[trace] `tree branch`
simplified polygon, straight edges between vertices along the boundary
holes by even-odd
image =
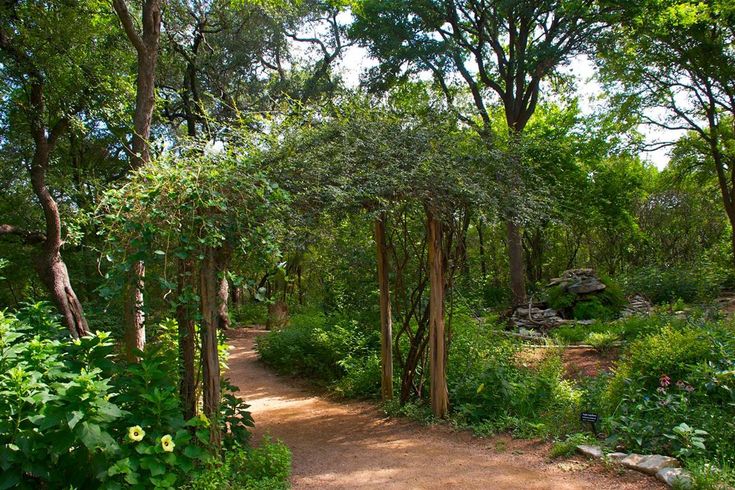
[[[135,27],[131,16],[126,4],[126,0],[112,0],[113,7],[117,14],[117,15],[128,38],[138,52],[145,53],[146,49],[145,43]]]
[[[26,244],[30,245],[42,243],[46,241],[46,237],[43,233],[36,231],[30,231],[19,228],[13,225],[3,224],[0,227],[0,237],[5,236],[17,236]]]

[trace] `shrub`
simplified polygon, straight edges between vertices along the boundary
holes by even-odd
[[[575,454],[577,446],[584,444],[593,444],[598,443],[592,435],[587,433],[574,433],[568,435],[565,439],[554,442],[550,451],[549,457],[553,459],[561,457],[568,457]]]
[[[609,278],[603,277],[599,279],[606,286],[604,290],[590,297],[579,296],[572,292],[566,290],[564,286],[559,285],[546,289],[546,302],[550,307],[578,320],[598,319],[609,320],[617,317],[625,303],[624,293],[618,284]]]
[[[619,339],[618,333],[610,332],[592,332],[587,335],[586,342],[592,346],[596,350],[600,352],[608,352]]]
[[[230,314],[232,326],[237,327],[251,325],[265,325],[268,317],[268,305],[264,302],[248,302],[230,309]]]
[[[605,424],[617,440],[631,450],[663,452],[690,461],[713,458],[731,464],[735,458],[735,442],[732,438],[735,412],[735,396],[731,390],[735,379],[735,347],[731,325],[707,324],[702,326],[665,327],[660,332],[643,337],[630,346],[611,381],[601,394],[602,406],[609,415]]]
[[[187,488],[194,490],[270,490],[289,489],[288,481],[291,473],[291,453],[287,446],[280,442],[273,443],[266,436],[259,447],[251,448],[239,448],[227,453],[223,461],[214,462],[206,469],[196,474]]]
[[[697,264],[690,268],[680,267],[672,268],[647,267],[638,269],[625,279],[625,288],[628,294],[640,293],[644,295],[655,304],[662,304],[671,303],[679,299],[687,303],[707,301],[716,298],[727,276],[725,272],[708,264]]]
[[[284,374],[304,376],[330,385],[343,396],[356,397],[371,397],[379,394],[380,382],[380,363],[379,356],[380,340],[378,330],[368,331],[355,321],[346,320],[338,317],[327,317],[322,313],[306,312],[293,316],[289,326],[283,329],[271,332],[258,338],[257,347],[262,360]]]
[[[645,335],[660,331],[664,326],[671,325],[680,329],[687,321],[662,314],[648,316],[633,316],[616,320],[611,322],[598,322],[591,325],[564,325],[554,329],[550,334],[552,338],[564,343],[589,343],[589,336],[593,334],[607,334],[614,335],[620,340],[634,340]]]
[[[185,422],[178,396],[176,356],[171,356],[165,334],[160,342],[150,342],[139,363],[130,365],[114,361],[114,345],[108,333],[100,333],[72,342],[44,303],[26,307],[15,316],[0,311],[0,470],[0,489],[15,486],[22,488],[109,488],[134,487],[176,488],[189,480],[193,471],[210,459],[209,432],[212,423],[222,423],[225,428],[225,448],[247,442],[247,427],[253,423],[241,400],[229,394],[226,386],[222,414],[216,422],[200,416]],[[170,326],[162,325],[155,329],[162,333]]]
[[[45,316],[48,306],[34,305],[22,311],[23,320],[0,311],[0,469],[0,487],[6,488],[14,486],[30,488],[41,484],[58,488],[71,486],[82,487],[89,486],[99,473],[106,471],[110,458],[119,448],[119,437],[113,427],[125,414],[111,399],[115,395],[109,379],[103,376],[103,370],[93,365],[82,368],[70,355],[67,342],[43,338],[35,332],[51,333],[53,337],[60,338],[65,334],[53,317]],[[113,345],[106,333],[76,341],[74,350],[86,352],[88,359],[105,359],[112,353]]]
[[[556,433],[572,426],[578,430],[577,414],[581,393],[562,378],[563,368],[559,353],[552,353],[536,367],[527,367],[519,364],[518,357],[520,345],[511,340],[491,334],[487,327],[455,313],[459,320],[454,325],[448,365],[448,387],[456,420],[462,425],[468,425],[481,432],[512,429],[518,435],[534,435]]]

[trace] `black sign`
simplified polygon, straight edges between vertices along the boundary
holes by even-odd
[[[599,415],[592,413],[590,413],[582,412],[580,418],[582,422],[592,423],[593,424],[599,421]]]

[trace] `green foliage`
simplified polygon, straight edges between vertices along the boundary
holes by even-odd
[[[468,425],[482,432],[513,429],[516,434],[534,435],[556,433],[566,430],[571,426],[578,427],[577,419],[581,393],[570,383],[562,379],[563,366],[559,355],[552,353],[537,366],[529,367],[521,365],[518,359],[519,345],[513,341],[493,334],[476,322],[469,320],[453,322],[453,334],[448,367],[448,387],[456,420],[462,425]]]
[[[110,427],[125,414],[118,405],[109,400],[114,393],[109,379],[104,377],[101,370],[93,365],[82,368],[73,360],[65,343],[55,340],[46,340],[33,332],[33,326],[5,313],[0,313],[0,433],[0,464],[3,469],[0,487],[32,488],[38,480],[59,487],[70,485],[81,486],[93,480],[96,473],[105,470],[108,459],[120,447]],[[76,349],[86,352],[90,357],[105,358],[112,352],[113,347],[109,337],[101,334],[78,341]],[[88,468],[88,472],[79,472],[80,467]]]
[[[254,325],[265,325],[267,320],[268,312],[267,304],[263,302],[249,302],[232,308],[229,310],[231,321],[234,327]]]
[[[552,338],[564,344],[577,343],[589,343],[589,337],[593,334],[599,334],[613,336],[620,340],[632,340],[648,334],[656,332],[666,325],[682,326],[686,320],[671,317],[665,314],[657,314],[649,316],[632,316],[609,322],[599,322],[589,325],[581,325],[573,324],[561,326],[552,330],[550,334]]]
[[[625,280],[625,288],[630,294],[639,293],[644,295],[655,304],[662,304],[671,303],[680,299],[686,303],[703,302],[709,301],[717,297],[727,276],[722,269],[708,264],[700,264],[692,267],[663,268],[655,267],[642,267],[629,274]]]
[[[610,317],[611,311],[596,297],[588,300],[577,302],[574,306],[572,313],[572,317],[577,320],[606,319]]]
[[[731,464],[735,455],[735,443],[729,435],[735,427],[732,421],[735,414],[735,398],[732,387],[735,380],[730,372],[735,363],[735,346],[732,340],[732,325],[711,323],[698,326],[663,327],[660,332],[647,335],[636,341],[629,347],[610,382],[601,395],[602,407],[609,415],[605,423],[616,439],[632,451],[656,451],[675,455],[687,461],[704,458],[715,459]]]
[[[576,452],[576,447],[583,444],[597,443],[598,442],[590,433],[574,433],[568,435],[565,439],[554,442],[549,453],[549,457],[553,459],[561,457],[568,457],[574,455]]]
[[[71,485],[80,488],[175,488],[188,481],[193,471],[212,458],[209,446],[209,430],[211,422],[225,425],[225,449],[239,446],[247,441],[252,420],[242,401],[231,394],[233,388],[226,384],[221,420],[210,421],[203,417],[184,421],[177,390],[178,384],[176,360],[164,342],[150,342],[139,363],[130,365],[114,362],[114,345],[109,335],[104,332],[69,343],[56,317],[48,314],[48,305],[41,303],[27,306],[15,316],[0,311],[0,466],[2,472],[0,487],[36,488],[40,484],[59,488]]]
[[[291,488],[288,481],[291,471],[291,453],[287,446],[280,442],[273,443],[266,436],[259,447],[247,448],[236,448],[227,452],[223,461],[214,462],[206,469],[197,473],[187,487],[193,490],[274,490]]]
[[[372,397],[378,394],[380,386],[379,351],[379,334],[375,331],[368,331],[356,322],[334,317],[328,317],[321,313],[312,311],[294,315],[286,328],[272,332],[258,338],[258,352],[263,360],[280,372],[287,374],[305,376],[318,381],[333,384],[333,388],[342,395],[352,397]]]
[[[547,289],[547,298],[546,300],[550,308],[560,311],[572,307],[575,301],[576,297],[574,293],[566,291],[565,287],[561,285],[557,285]]]
[[[608,352],[619,339],[618,335],[613,332],[592,332],[587,335],[586,342],[598,351],[601,352]]]
[[[551,308],[566,313],[571,313],[571,318],[579,320],[588,320],[592,319],[611,320],[617,316],[625,303],[625,298],[622,290],[618,284],[609,278],[603,277],[601,281],[607,288],[591,297],[580,296],[569,290],[563,285],[556,285],[546,290],[546,301]]]

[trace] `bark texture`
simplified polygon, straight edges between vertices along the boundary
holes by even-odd
[[[220,369],[217,345],[217,333],[219,320],[217,300],[218,296],[218,287],[216,259],[217,250],[208,246],[200,266],[200,286],[199,290],[201,319],[201,351],[203,406],[204,414],[212,421],[210,429],[210,442],[216,447],[220,446],[222,437],[219,428],[219,418],[221,394],[220,379]]]
[[[134,118],[134,128],[131,146],[131,169],[135,170],[146,164],[150,159],[149,142],[152,118],[155,106],[155,74],[161,29],[162,11],[162,0],[144,0],[142,7],[142,32],[138,32],[126,4],[126,0],[113,0],[113,5],[127,37],[136,50],[137,56],[136,102]],[[145,270],[144,262],[137,262],[132,266],[128,289],[124,301],[124,314],[126,350],[130,359],[134,361],[133,353],[135,349],[143,349],[146,341],[143,308],[143,281]]]
[[[5,53],[20,67],[27,77],[27,86],[23,87],[29,94],[29,105],[24,112],[27,116],[34,145],[34,152],[31,163],[30,174],[33,191],[43,210],[45,226],[45,233],[22,232],[9,225],[0,225],[0,234],[15,234],[21,236],[29,244],[41,244],[41,250],[36,259],[37,272],[47,288],[62,317],[63,322],[74,339],[90,334],[89,328],[80,302],[71,284],[68,271],[61,255],[62,240],[61,219],[58,206],[47,185],[46,178],[50,162],[50,157],[60,138],[67,130],[68,121],[64,116],[48,128],[47,120],[48,116],[45,98],[45,80],[43,72],[36,67],[32,56],[14,44],[11,32],[6,31],[4,26],[0,24],[0,49]]]
[[[506,224],[507,228],[511,290],[513,303],[514,307],[526,303],[525,275],[524,266],[522,237],[518,225],[509,220]]]
[[[448,391],[446,381],[446,345],[444,315],[445,286],[442,247],[442,227],[440,222],[430,210],[428,216],[428,224],[429,246],[428,255],[430,290],[429,309],[430,396],[432,412],[437,418],[445,418],[448,414]]]
[[[43,83],[39,80],[32,82],[31,91],[32,122],[31,127],[35,148],[31,168],[31,182],[33,190],[43,210],[45,225],[45,239],[42,244],[40,253],[36,261],[37,270],[61,314],[63,321],[74,339],[91,334],[81,304],[72,287],[67,268],[61,255],[62,240],[61,235],[61,221],[58,206],[47,186],[46,179],[51,153],[59,138],[66,128],[66,121],[59,122],[48,134],[42,120],[45,109],[43,90]]]
[[[178,328],[178,338],[180,365],[180,380],[179,391],[183,406],[184,418],[188,420],[196,415],[196,374],[195,370],[196,336],[193,309],[188,299],[193,297],[190,285],[193,281],[193,268],[190,260],[179,260],[178,267],[178,289],[179,295],[176,313]]]
[[[393,396],[393,368],[392,345],[392,322],[390,296],[389,286],[388,257],[385,234],[385,227],[386,216],[384,214],[375,220],[374,229],[377,254],[377,268],[380,302],[381,344],[381,392],[383,400],[391,400]]]

